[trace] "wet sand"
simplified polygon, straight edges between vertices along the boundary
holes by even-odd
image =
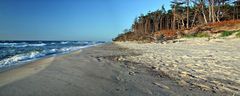
[[[0,96],[184,96],[188,95],[207,96],[232,95],[232,93],[222,92],[214,92],[211,90],[203,90],[200,88],[191,86],[187,86],[179,84],[178,81],[170,77],[164,72],[158,70],[154,67],[147,66],[147,63],[139,62],[134,62],[134,60],[126,60],[125,56],[126,57],[133,56],[141,56],[142,52],[138,52],[138,49],[128,48],[122,45],[116,44],[106,44],[84,49],[83,50],[64,55],[48,58],[36,61],[15,69],[0,73]]]

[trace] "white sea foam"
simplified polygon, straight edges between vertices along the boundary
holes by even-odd
[[[21,43],[0,43],[0,46],[5,47],[24,47],[31,46],[36,47],[41,46],[45,46],[48,44],[43,43],[35,44]]]
[[[17,43],[0,43],[0,46],[13,46],[17,45]]]
[[[60,43],[62,44],[68,44],[70,42],[64,41],[62,42]]]
[[[60,51],[63,52],[75,51],[86,47],[88,46],[77,46],[75,47],[69,47],[61,48]]]
[[[46,46],[48,44],[42,43],[38,44],[28,44],[28,46],[36,46],[34,47],[42,46]]]
[[[31,60],[36,59],[42,57],[43,57],[47,54],[53,54],[62,53],[66,53],[72,51],[78,50],[82,48],[84,48],[87,46],[83,47],[85,46],[80,46],[78,47],[69,47],[58,49],[45,50],[41,52],[37,51],[30,52],[28,53],[20,54],[13,56],[9,58],[4,59],[0,61],[0,68],[7,67],[15,65],[20,62],[23,61]]]
[[[10,57],[0,60],[0,69],[3,68],[10,67],[16,65],[17,65],[22,62],[30,61],[47,56],[57,54],[66,53],[82,49],[83,48],[94,46],[98,45],[99,44],[94,44],[90,43],[89,45],[85,46],[74,46],[59,48],[57,47],[52,49],[48,49],[41,51],[33,51],[26,53],[21,54],[17,54],[11,57]],[[31,46],[38,47],[45,46],[43,47],[48,46],[44,43],[35,44],[21,43],[10,43],[12,44],[6,43],[0,43],[0,45],[5,45],[3,46],[9,45],[7,46],[22,47]],[[66,44],[70,42],[68,42],[61,42],[61,44]],[[86,41],[85,43],[87,43]]]
[[[23,61],[33,59],[44,56],[45,55],[37,51],[33,51],[35,52],[32,52],[21,54],[16,55],[9,58],[4,59],[0,61],[0,68],[4,67],[8,67],[13,65],[20,61]]]

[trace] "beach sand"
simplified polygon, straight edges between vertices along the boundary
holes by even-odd
[[[130,49],[138,51],[134,52],[140,54],[136,56],[128,56],[122,57],[121,61],[126,61],[140,63],[145,64],[146,66],[154,68],[157,71],[162,72],[169,77],[175,80],[181,85],[186,86],[193,87],[197,87],[203,90],[207,90],[212,91],[218,93],[228,93],[228,95],[240,95],[240,50],[239,52],[240,44],[240,39],[214,39],[209,41],[207,38],[192,38],[188,39],[184,37],[183,39],[179,39],[168,43],[162,44],[151,43],[141,44],[130,42],[124,42],[126,43],[119,42],[115,44]]]
[[[203,88],[196,87],[197,84],[188,85],[187,79],[182,79],[182,83],[179,83],[179,80],[172,77],[180,75],[175,72],[169,69],[175,70],[171,62],[167,64],[167,60],[171,59],[175,60],[175,58],[169,58],[173,53],[167,53],[167,51],[175,52],[174,51],[176,47],[176,52],[183,48],[180,50],[187,50],[183,47],[177,46],[168,48],[167,45],[150,44],[146,47],[144,44],[130,43],[124,43],[120,43],[106,44],[84,49],[69,54],[47,58],[30,63],[18,68],[0,73],[0,96],[184,96],[188,95],[207,96],[234,95],[235,91],[227,91],[203,90]],[[161,57],[164,63],[166,58],[166,65],[160,65],[154,61]],[[179,53],[179,55],[184,56],[187,58],[192,58],[187,55],[195,50],[193,49],[184,55]],[[234,71],[233,75],[237,77],[240,71],[232,70]],[[232,56],[238,55],[235,59],[239,61],[239,54],[228,54]],[[153,54],[147,58],[146,58],[145,54]],[[168,71],[167,72],[159,69],[164,68]],[[215,50],[223,51],[219,47]],[[216,67],[217,68],[221,68],[222,64]],[[239,89],[239,85],[233,85]],[[165,49],[165,54],[161,52]],[[179,61],[177,65],[183,63]],[[186,70],[186,75],[190,74]],[[188,70],[189,68],[181,67]],[[237,49],[229,49],[233,51]],[[225,79],[225,75],[221,77]],[[239,84],[237,81],[234,84]],[[225,66],[223,70],[225,73]],[[238,80],[239,77],[234,78]],[[195,73],[192,74],[196,77]],[[235,46],[239,48],[239,45]],[[229,60],[226,56],[226,60]],[[168,75],[173,74],[174,76]],[[206,54],[207,56],[211,54]],[[231,64],[235,66],[239,66]]]

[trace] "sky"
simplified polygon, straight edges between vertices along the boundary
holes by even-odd
[[[163,4],[168,10],[169,6],[169,0],[0,0],[0,40],[76,40],[109,41],[115,37],[125,29],[130,28],[135,18],[141,14],[141,13],[145,14],[150,11],[154,11],[161,8]]]

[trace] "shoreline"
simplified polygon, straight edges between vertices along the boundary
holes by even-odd
[[[41,60],[48,58],[59,56],[73,53],[77,51],[81,51],[83,49],[92,47],[102,45],[100,44],[94,44],[96,45],[82,46],[84,48],[82,48],[75,50],[67,52],[59,53],[48,55],[41,57],[36,58],[24,61],[20,61],[17,63],[13,63],[13,65],[8,67],[4,67],[0,68],[0,73],[10,70],[20,67],[21,67],[30,63],[33,63],[38,61]]]
[[[142,56],[138,53],[139,50],[124,47],[118,44],[110,43],[105,44],[96,46],[88,48],[84,48],[81,52],[72,52],[74,53],[43,59],[26,65],[0,74],[0,95],[7,96],[24,96],[28,95],[41,96],[105,96],[160,96],[165,95],[169,96],[176,95],[191,95],[204,96],[208,95],[215,96],[224,95],[228,95],[231,93],[218,92],[214,92],[207,90],[203,90],[197,87],[193,87],[183,86],[179,84],[173,79],[169,78],[166,73],[159,71],[152,67],[147,67],[146,63],[136,62],[130,60],[126,61],[126,57],[131,56]]]
[[[72,54],[79,53],[83,50],[81,49],[77,50],[71,52],[58,54],[55,54],[40,58],[38,58],[34,60],[23,62],[20,63],[22,64],[15,66],[14,66],[5,70],[1,70],[0,73],[0,87],[1,87],[12,82],[19,80],[28,76],[30,76],[39,72],[42,70],[44,70],[47,66],[51,65],[50,64],[54,59],[55,58],[63,56],[66,56]]]
[[[36,58],[32,60],[16,63],[20,65],[13,65],[12,67],[0,70],[0,87],[4,86],[5,85],[15,81],[20,80],[27,77],[37,73],[44,69],[48,66],[50,65],[50,64],[54,59],[55,58],[66,56],[68,55],[80,53],[83,49],[99,46],[103,45],[105,44],[96,44],[98,45],[93,45],[89,46],[76,50],[74,50],[69,52],[54,54],[39,58]]]

